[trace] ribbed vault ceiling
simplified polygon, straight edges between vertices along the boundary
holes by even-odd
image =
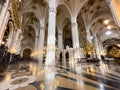
[[[77,18],[79,33],[79,35],[84,35],[79,37],[84,37],[86,33],[86,28],[89,28],[89,31],[90,29],[93,35],[96,34],[100,37],[103,37],[99,39],[103,40],[101,41],[103,42],[108,39],[113,38],[119,38],[119,34],[118,37],[114,37],[117,33],[118,34],[117,30],[113,31],[112,36],[112,37],[106,37],[101,36],[104,35],[106,29],[104,28],[107,26],[103,25],[103,23],[104,20],[107,19],[111,20],[110,24],[115,25],[111,12],[106,2],[106,0],[57,0],[57,13],[56,17],[57,23],[56,28],[57,26],[57,30],[66,30],[67,34],[71,27],[71,18],[72,16],[76,16]],[[22,19],[22,23],[21,23],[23,31],[25,29],[29,29],[26,27],[33,27],[33,30],[34,28],[36,34],[37,34],[41,26],[43,26],[43,23],[47,24],[48,22],[48,6],[47,1],[49,0],[21,0],[20,5],[20,16]],[[43,19],[45,19],[45,22],[43,22]],[[57,31],[60,32],[64,32],[62,31]],[[118,30],[120,29],[118,28],[117,28]],[[85,34],[80,34],[83,33]],[[67,25],[68,24],[70,25]]]

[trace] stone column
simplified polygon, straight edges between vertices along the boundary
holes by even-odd
[[[101,55],[105,54],[104,53],[104,48],[101,41],[100,40],[99,38],[99,46]]]
[[[18,40],[17,39],[16,50],[16,54],[20,54],[21,50],[21,42],[23,38],[23,37],[20,33]]]
[[[16,51],[16,48],[17,42],[19,38],[19,33],[20,35],[21,31],[22,30],[18,29],[14,31],[14,35],[12,39],[13,39],[13,40],[11,44],[11,49],[15,49]]]
[[[56,56],[56,64],[60,63],[59,62],[60,56],[60,51],[58,49],[56,52],[55,58]]]
[[[113,1],[115,0],[106,0],[107,3],[110,9],[113,16],[113,18],[117,25],[120,27],[120,23],[119,18],[117,15],[117,13],[115,9]],[[120,0],[118,0],[118,1],[119,1]],[[116,2],[117,2],[117,1],[116,0]]]
[[[48,67],[50,66],[45,66],[45,81],[43,85],[45,85],[44,88],[39,89],[42,90],[55,90],[56,88],[56,86],[58,82],[55,78],[56,78],[56,70],[54,66]],[[56,81],[57,81],[57,82],[56,83]]]
[[[72,48],[70,48],[69,51],[69,63],[73,62],[73,57]]]
[[[84,51],[84,49],[80,47],[79,49],[80,55],[81,58],[85,58]]]
[[[38,61],[39,59],[42,64],[43,56],[44,50],[43,52],[44,46],[44,41],[45,31],[44,27],[41,27],[40,30],[39,36],[38,49],[39,50]]]
[[[37,36],[39,35],[35,36],[35,43],[34,48],[34,52],[35,54],[38,50],[38,46],[39,36]],[[37,55],[36,55],[32,57],[35,59],[37,59]]]
[[[59,50],[62,50],[63,48],[63,36],[62,32],[58,32],[58,46]]]
[[[0,2],[0,13],[1,15],[1,11],[3,6]]]
[[[9,14],[8,10],[9,4],[9,0],[7,0],[5,4],[4,2],[4,4],[1,11],[0,16],[0,46],[1,44],[4,33],[5,29],[5,25],[8,20],[7,20],[10,14]]]
[[[74,50],[75,48],[74,58],[76,59],[80,58],[80,54],[78,49],[79,47],[79,39],[78,30],[78,26],[76,18],[72,18],[71,20],[72,26],[72,32],[73,46]]]
[[[8,11],[5,16],[4,20],[1,26],[0,27],[0,46],[2,41],[4,34],[4,33],[7,27],[7,25],[9,18],[10,15]],[[0,21],[1,21],[1,20],[0,19]]]
[[[90,27],[86,26],[86,31],[87,43],[88,45],[92,46],[93,43],[91,38]],[[93,52],[91,50],[90,57],[91,58],[93,58]]]
[[[95,34],[94,38],[95,37],[94,39],[95,41],[96,53],[98,58],[101,59],[101,56],[99,44],[97,36]]]
[[[36,52],[38,47],[38,43],[39,37],[38,35],[36,36],[35,37],[35,43],[34,52]]]
[[[3,5],[0,16],[0,29],[1,29],[3,22],[7,22],[5,20],[6,13],[7,15],[9,4],[9,0],[7,0],[5,4]]]
[[[89,43],[92,43],[91,36],[90,32],[89,27],[86,27],[86,31],[87,39]]]
[[[7,42],[8,49],[10,49],[10,46],[12,42],[12,38],[14,33],[12,32],[14,32],[14,28],[12,20],[11,22],[10,20],[8,24],[9,26],[10,32],[8,37]]]
[[[62,65],[65,66],[66,64],[66,51],[64,49],[62,52]]]
[[[48,31],[47,44],[47,50],[46,63],[44,64],[49,65],[55,65],[55,39],[56,41],[55,36],[56,21],[56,8],[55,3],[56,5],[56,0],[50,0],[48,1],[49,3],[49,18],[48,23],[49,21],[48,27]]]

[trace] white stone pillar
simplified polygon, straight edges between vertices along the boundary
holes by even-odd
[[[71,20],[72,26],[72,32],[73,46],[74,50],[75,48],[74,58],[78,59],[79,57],[80,59],[80,54],[78,48],[79,50],[79,39],[78,30],[78,26],[76,18],[72,18]]]
[[[2,41],[4,34],[4,33],[6,29],[9,18],[10,15],[8,11],[5,16],[4,20],[0,28],[0,46]]]
[[[55,3],[56,5],[56,0],[50,0],[48,1],[49,3],[49,18],[48,23],[49,21],[48,27],[48,31],[47,44],[47,50],[46,63],[44,64],[49,65],[55,65],[55,39],[56,41],[55,36],[56,22],[56,8]]]
[[[85,58],[84,51],[84,49],[80,47],[79,49],[80,55],[81,58]]]
[[[7,21],[7,19],[9,15],[8,9],[9,5],[9,0],[7,0],[5,4],[4,2],[4,6],[3,4],[2,9],[0,15],[0,46],[1,44],[4,33],[6,25],[5,27],[5,25]]]
[[[120,23],[119,18],[117,15],[117,13],[115,9],[113,1],[115,0],[106,0],[107,3],[112,13],[113,17],[114,20],[119,27],[120,27]],[[117,3],[117,0],[116,1]],[[118,0],[118,1],[119,1],[120,0]]]
[[[63,48],[63,36],[62,32],[58,32],[58,46],[59,50],[62,50]]]
[[[4,19],[4,22],[2,23],[1,30],[2,30],[6,29],[4,28],[7,27],[8,22],[10,15],[10,14],[11,13],[7,12]]]
[[[21,42],[23,38],[23,36],[21,34],[17,42],[16,47],[16,54],[20,54],[21,50]]]
[[[74,57],[74,53],[72,48],[70,48],[69,51],[69,63],[75,62],[73,61]]]
[[[91,36],[90,32],[89,27],[86,27],[86,31],[87,39],[89,43],[92,43]]]
[[[14,35],[12,39],[13,39],[13,40],[11,44],[11,49],[15,49],[16,51],[16,48],[17,42],[19,38],[19,33],[20,35],[21,31],[22,30],[18,29],[14,31]]]
[[[8,37],[7,42],[8,49],[10,49],[10,46],[12,42],[12,38],[14,33],[13,34],[14,28],[12,20],[11,22],[10,20],[8,24],[9,26],[10,32]]]
[[[56,53],[55,58],[56,56],[56,64],[60,63],[59,62],[60,56],[60,51],[57,50]]]
[[[56,78],[55,74],[56,76],[56,68],[54,66],[48,67],[50,66],[45,66],[45,71],[44,69],[45,73],[45,82],[43,83],[44,87],[44,88],[39,89],[42,90],[55,90],[56,88],[56,86],[58,82],[55,78]],[[56,83],[56,81],[57,81],[57,82]],[[41,86],[41,85],[40,84],[40,86]]]
[[[1,13],[3,5],[1,3],[0,5],[0,16],[1,14]]]
[[[96,53],[98,58],[101,59],[101,54],[100,50],[99,43],[97,36],[95,34],[94,38],[95,37],[94,39],[95,41]]]
[[[35,38],[34,51],[33,53],[36,53],[38,51],[38,47],[39,37],[40,36],[36,35]],[[36,60],[38,55],[33,56],[34,60],[35,58]]]
[[[5,17],[8,11],[9,4],[9,0],[6,0],[6,4],[5,2],[2,8],[2,10],[0,16],[0,31],[1,29],[3,22],[5,22]]]
[[[43,56],[44,50],[43,52],[44,46],[44,39],[45,33],[45,29],[46,28],[42,27],[41,26],[39,35],[38,48],[39,52],[38,59],[42,64]]]
[[[101,41],[99,39],[99,43],[100,51],[101,55],[104,55],[104,49]]]
[[[38,47],[38,43],[39,37],[38,35],[36,36],[35,37],[35,43],[34,52],[36,52]]]
[[[66,62],[66,51],[64,49],[62,52],[62,65],[65,66]]]

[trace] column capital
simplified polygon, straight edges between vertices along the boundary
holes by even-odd
[[[20,35],[20,36],[21,41],[24,37],[23,35]]]
[[[39,36],[35,36],[35,38],[39,38]]]
[[[56,8],[54,7],[49,7],[49,12],[52,12],[56,14]]]
[[[45,30],[45,28],[44,27],[40,27],[40,30]]]
[[[8,23],[12,23],[13,25],[14,21],[11,19],[9,19]]]
[[[97,37],[96,33],[95,35],[93,35],[94,38],[98,38]]]
[[[89,33],[89,31],[86,31],[86,35],[90,34]]]
[[[21,29],[17,29],[20,31],[21,31]]]
[[[76,16],[72,16],[71,19],[71,23],[77,23],[77,17]]]
[[[62,36],[62,33],[58,33],[59,36]]]
[[[112,0],[106,0],[109,5],[111,1]]]
[[[22,32],[21,29],[14,29],[20,33]]]
[[[71,26],[74,26],[79,25],[77,24],[79,23],[75,22],[70,23],[73,25]]]

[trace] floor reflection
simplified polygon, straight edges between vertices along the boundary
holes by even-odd
[[[119,90],[120,88],[120,67],[119,65],[115,65],[107,64],[102,62],[98,63],[66,63],[64,64],[58,63],[58,65],[52,66],[44,66],[43,64],[32,62],[23,62],[19,63],[10,65],[6,68],[4,70],[1,74],[0,72],[0,90],[13,89],[22,90],[26,90],[26,88],[34,88],[34,90]],[[13,85],[13,84],[11,83],[15,82],[17,83]],[[23,80],[24,79],[26,80]],[[6,86],[8,87],[5,87]]]
[[[53,66],[50,67],[46,66],[45,67],[45,90],[55,90],[55,67]]]

